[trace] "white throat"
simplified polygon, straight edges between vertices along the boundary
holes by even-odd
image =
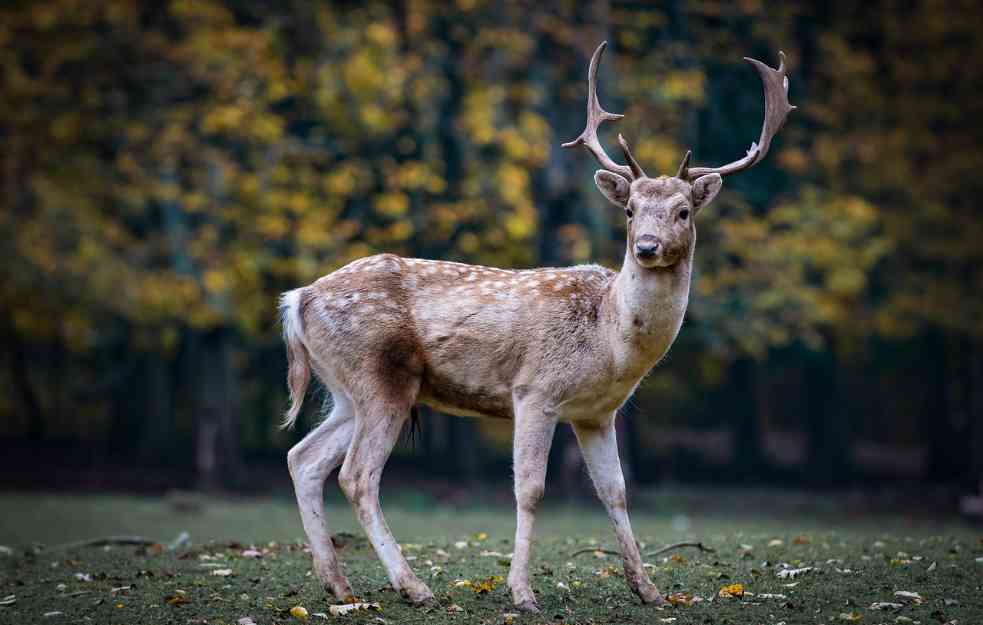
[[[615,358],[631,369],[638,367],[648,370],[666,353],[679,332],[688,303],[693,253],[691,248],[690,254],[671,267],[651,269],[644,268],[637,263],[629,249],[626,253],[621,270],[615,279],[611,297],[614,312],[609,318],[613,323],[614,344],[621,346]]]

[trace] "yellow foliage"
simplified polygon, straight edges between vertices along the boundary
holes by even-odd
[[[409,197],[404,193],[394,192],[377,195],[374,200],[374,205],[377,212],[381,215],[394,218],[403,216],[407,213],[409,206]]]

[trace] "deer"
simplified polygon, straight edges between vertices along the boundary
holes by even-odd
[[[420,404],[456,416],[511,420],[516,527],[507,584],[515,607],[523,611],[540,611],[528,576],[536,508],[544,495],[547,461],[555,429],[561,421],[571,426],[597,493],[613,525],[628,587],[645,604],[663,605],[666,601],[647,573],[630,522],[615,427],[617,412],[652,368],[664,357],[677,336],[687,308],[696,239],[695,217],[721,191],[722,177],[743,171],[762,161],[790,112],[784,53],[777,69],[745,57],[763,82],[765,109],[760,137],[741,159],[719,167],[691,167],[689,150],[674,176],[647,177],[622,136],[617,136],[627,164],[619,164],[607,155],[596,134],[601,123],[623,117],[603,110],[597,96],[597,70],[607,42],[602,42],[593,54],[588,69],[587,123],[583,132],[563,148],[585,147],[600,164],[593,178],[602,195],[626,214],[627,236],[624,259],[619,272],[598,265],[514,270],[380,254],[356,260],[306,286],[289,291],[280,298],[280,312],[288,359],[289,407],[282,426],[295,425],[313,372],[333,398],[328,416],[288,452],[287,463],[318,581],[340,601],[355,602],[352,586],[340,567],[324,515],[323,489],[328,476],[339,467],[338,482],[384,568],[393,589],[412,605],[433,605],[434,595],[412,570],[384,518],[379,499],[381,474],[403,428]]]

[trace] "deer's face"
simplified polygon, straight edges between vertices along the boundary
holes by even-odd
[[[646,268],[669,267],[688,257],[695,240],[695,227],[693,221],[697,212],[712,201],[722,185],[722,178],[717,174],[711,174],[698,178],[691,183],[675,177],[661,176],[657,178],[642,177],[631,183],[620,175],[600,169],[595,175],[597,186],[609,201],[624,209],[627,219],[628,239],[627,243],[629,251],[639,265]]]

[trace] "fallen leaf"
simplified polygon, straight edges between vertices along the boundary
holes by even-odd
[[[809,572],[813,570],[813,567],[803,567],[798,569],[787,568],[776,572],[776,576],[780,579],[791,579]]]
[[[676,592],[667,596],[666,599],[672,606],[682,606],[686,607],[692,605],[693,601],[692,595],[682,592]]]
[[[901,609],[904,605],[900,603],[888,602],[875,602],[870,605],[869,609],[874,610],[884,610]]]
[[[792,542],[796,545],[801,545],[810,544],[811,542],[810,537],[803,535],[799,535],[794,538]]]
[[[227,577],[233,575],[232,569],[226,568],[222,569],[217,569],[212,571],[211,574],[213,576]]]
[[[491,576],[485,579],[471,582],[471,589],[477,594],[486,594],[494,590],[498,584],[504,581],[504,578],[500,576]]]
[[[840,613],[838,617],[841,620],[855,622],[862,620],[863,616],[858,613],[851,612],[847,613]]]
[[[255,621],[250,617],[244,617],[237,620],[237,625],[256,625]]]
[[[783,594],[765,593],[761,593],[755,596],[760,599],[786,600],[787,596]]]
[[[475,540],[482,541],[487,540],[488,536],[489,535],[485,532],[479,532],[475,534],[474,533],[473,537]]]
[[[454,543],[454,547],[457,549],[464,549],[468,547],[468,545],[467,541],[458,541]]]
[[[309,612],[305,607],[301,606],[293,606],[289,611],[290,615],[300,621],[305,622],[309,619]]]
[[[249,558],[255,558],[257,559],[262,558],[263,554],[259,551],[254,549],[245,549],[241,554],[242,557]]]
[[[186,591],[178,589],[172,594],[164,597],[166,603],[170,605],[179,606],[187,604],[191,602],[187,596]]]
[[[333,616],[344,616],[356,612],[366,610],[381,610],[381,607],[379,603],[373,603],[357,602],[359,603],[354,603],[335,605],[329,606],[329,613]]]
[[[738,598],[743,597],[745,590],[743,584],[736,583],[734,584],[728,585],[721,588],[718,594],[720,598]]]
[[[663,623],[672,623],[676,621],[678,619],[675,617],[666,617],[658,619]]]
[[[462,607],[455,603],[448,606],[446,610],[449,613],[462,613],[465,611]]]
[[[779,539],[773,539],[768,543],[768,547],[779,547],[784,545],[783,541]]]
[[[895,591],[894,596],[911,602],[917,604],[924,603],[924,600],[919,593],[910,591]]]
[[[688,561],[685,558],[677,554],[672,554],[669,558],[669,560],[675,563],[680,564],[684,564]]]

